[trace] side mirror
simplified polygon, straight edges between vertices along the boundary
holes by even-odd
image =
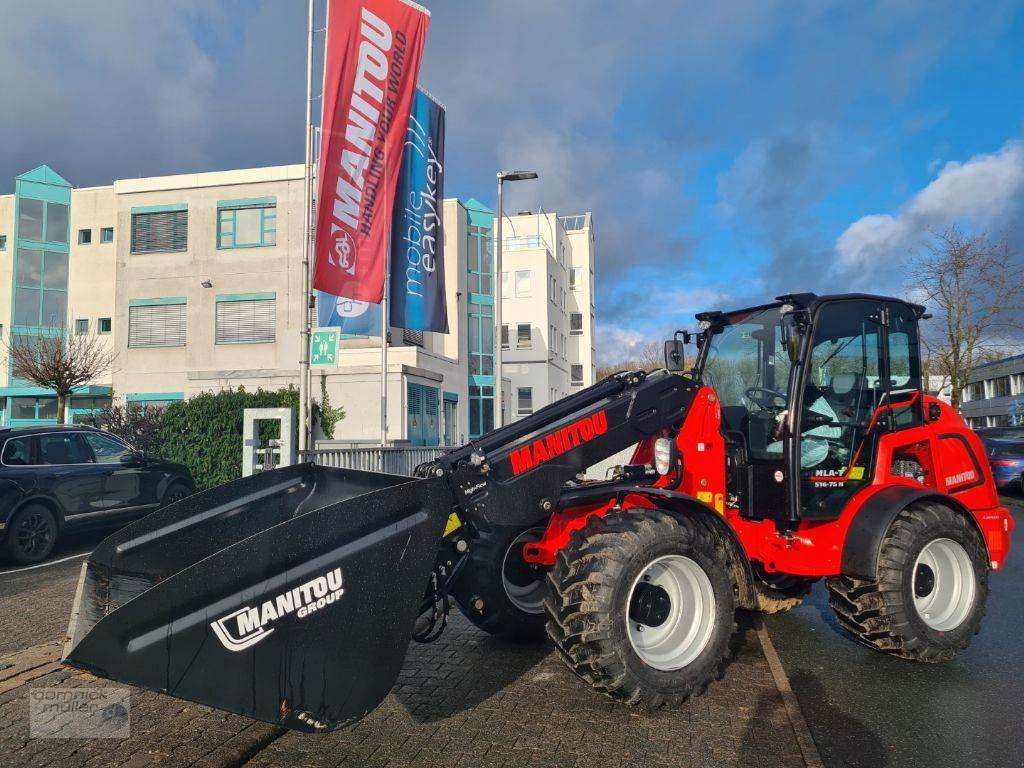
[[[145,465],[145,454],[141,451],[131,451],[131,452],[124,454],[120,457],[120,464],[127,467],[137,467]]]
[[[674,338],[665,341],[664,347],[665,353],[665,366],[667,370],[677,372],[685,370],[684,341],[678,338]]]
[[[791,364],[795,364],[798,360],[800,347],[800,333],[798,321],[794,312],[788,312],[782,316],[782,342],[785,348]]]

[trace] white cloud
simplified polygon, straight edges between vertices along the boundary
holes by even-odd
[[[931,230],[944,228],[955,224],[972,231],[987,231],[996,236],[1017,225],[1016,219],[1024,205],[1024,142],[1010,141],[995,153],[977,155],[964,162],[948,161],[931,182],[907,201],[895,214],[868,214],[850,225],[838,238],[835,246],[840,269],[869,276],[874,268],[885,268],[902,261],[910,250],[918,246]]]

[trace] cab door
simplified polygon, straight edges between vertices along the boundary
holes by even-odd
[[[889,387],[885,384],[889,376],[885,351],[885,326],[887,314],[881,302],[869,300],[837,300],[827,302],[817,309],[798,398],[794,404],[797,411],[796,428],[790,438],[788,457],[791,475],[797,476],[798,517],[806,519],[835,519],[856,490],[870,482],[878,430],[873,418]]]

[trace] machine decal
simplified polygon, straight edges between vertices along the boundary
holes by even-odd
[[[590,415],[514,451],[510,455],[513,475],[518,475],[567,452],[606,433],[609,428],[606,411],[599,411]]]
[[[246,606],[209,624],[227,651],[237,652],[253,646],[273,632],[272,624],[284,616],[294,613],[301,619],[339,599],[343,593],[341,568],[335,568],[327,573],[264,602],[258,607]]]

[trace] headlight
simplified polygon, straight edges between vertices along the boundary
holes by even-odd
[[[654,446],[654,463],[656,471],[662,475],[666,475],[673,471],[677,453],[674,440],[670,438],[662,438],[656,440]]]

